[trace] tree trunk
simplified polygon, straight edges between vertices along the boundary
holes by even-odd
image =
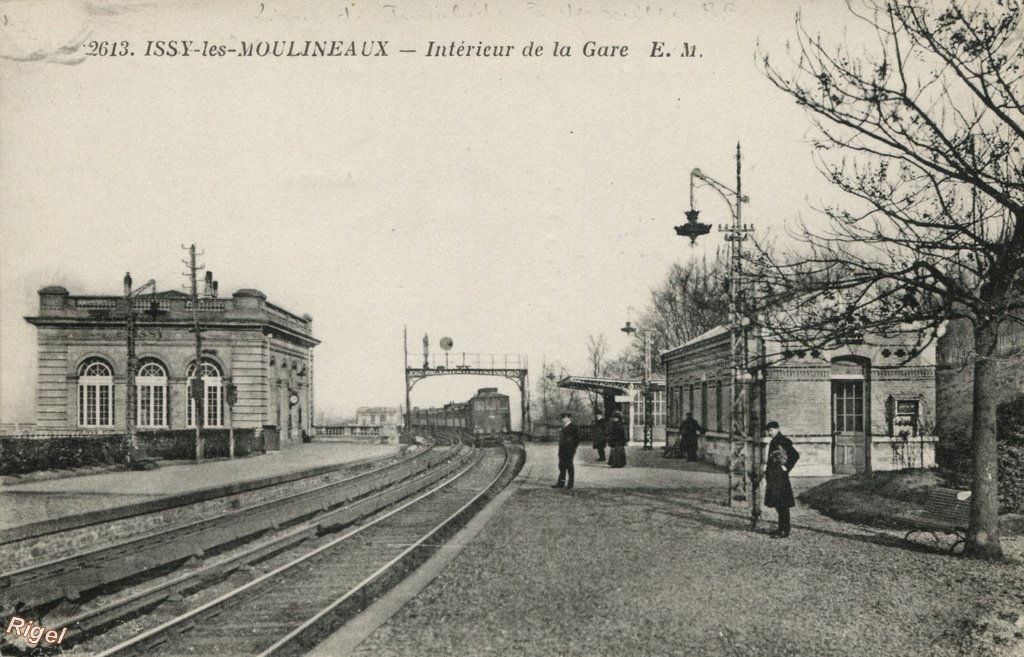
[[[999,559],[1003,557],[999,534],[998,501],[998,470],[996,428],[996,410],[998,395],[996,352],[997,338],[997,326],[994,321],[974,325],[975,354],[973,392],[973,419],[972,426],[973,448],[973,477],[970,519],[965,556],[983,559]]]

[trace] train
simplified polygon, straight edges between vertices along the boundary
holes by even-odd
[[[498,388],[482,388],[466,402],[452,402],[440,407],[422,409],[414,408],[411,412],[411,427],[433,428],[445,427],[462,429],[474,435],[489,435],[507,433],[511,431],[509,396],[498,392]]]

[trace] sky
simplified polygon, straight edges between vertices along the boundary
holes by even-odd
[[[343,414],[363,405],[397,405],[404,402],[402,328],[408,326],[413,363],[421,356],[424,333],[436,352],[440,337],[452,337],[456,352],[525,354],[535,380],[545,359],[585,374],[587,336],[604,334],[615,353],[630,340],[620,331],[630,306],[640,310],[673,263],[711,255],[725,244],[716,230],[692,247],[672,230],[689,207],[689,172],[695,167],[733,187],[736,143],[743,144],[744,219],[763,237],[784,234],[785,226],[831,193],[813,165],[810,123],[793,101],[770,84],[757,66],[757,48],[782,58],[800,8],[808,25],[837,33],[847,28],[844,3],[836,1],[532,2],[259,2],[196,3],[26,2],[3,4],[0,49],[0,422],[34,419],[35,329],[23,319],[38,310],[38,288],[59,283],[73,294],[119,294],[124,271],[169,290],[185,285],[182,245],[197,243],[224,296],[240,288],[258,288],[279,306],[314,317],[317,413]],[[242,42],[327,40],[386,42],[387,57],[146,57],[148,41],[185,40],[239,49]],[[422,381],[413,391],[414,406],[466,399],[486,384],[516,395],[511,381],[449,377]],[[511,57],[426,57],[430,42],[514,46]],[[730,218],[727,204],[708,188],[697,188],[701,220],[724,225]],[[630,48],[627,57],[584,57],[587,41]],[[93,42],[125,42],[132,56],[92,56]],[[654,41],[662,42],[673,57],[649,57]],[[540,57],[521,54],[529,43],[546,48]],[[570,47],[570,56],[552,56],[555,41]],[[699,56],[679,57],[685,43]]]

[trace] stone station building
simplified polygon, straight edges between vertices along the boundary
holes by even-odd
[[[241,288],[229,298],[216,297],[216,284],[208,274],[205,293],[198,300],[196,310],[202,333],[202,362],[198,365],[203,382],[204,427],[276,428],[284,440],[299,440],[311,427],[313,419],[313,349],[319,342],[312,334],[312,317],[297,315],[269,302],[261,291]],[[126,430],[125,406],[128,362],[128,299],[115,296],[72,296],[64,287],[52,286],[39,290],[39,314],[25,319],[38,328],[38,377],[36,399],[37,428],[42,431],[110,432]],[[191,296],[174,290],[131,299],[136,320],[137,388],[137,430],[184,429],[195,427],[195,403],[187,393],[197,370]],[[238,398],[229,405],[228,390],[233,388]]]

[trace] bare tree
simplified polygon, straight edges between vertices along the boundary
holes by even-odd
[[[725,262],[718,256],[709,264],[706,259],[688,261],[682,264],[674,264],[660,287],[652,290],[650,305],[642,317],[643,325],[653,332],[652,353],[677,346],[727,321],[728,313],[728,293],[726,287],[727,274]]]
[[[569,375],[568,370],[558,362],[544,362],[542,369],[542,374],[537,383],[537,397],[540,401],[539,409],[535,404],[535,423],[539,426],[557,426],[561,412],[569,412],[579,418],[586,414],[587,409],[584,399],[578,390],[558,387],[558,382]]]
[[[728,316],[727,269],[721,257],[717,256],[710,264],[704,259],[673,264],[661,285],[652,290],[649,304],[638,319],[639,327],[650,331],[647,338],[651,340],[652,372],[660,371],[661,363],[658,354],[662,351],[675,347],[727,321]],[[644,354],[642,336],[638,336],[615,358],[608,362],[608,371],[622,377],[638,376],[643,370]]]
[[[938,7],[924,0],[864,0],[848,6],[870,38],[830,47],[807,30],[798,14],[796,42],[789,49],[790,60],[781,66],[764,54],[761,60],[768,79],[803,106],[821,135],[816,145],[819,169],[831,183],[852,197],[847,207],[822,207],[829,221],[800,226],[794,235],[801,244],[773,258],[763,251],[754,257],[760,268],[756,286],[762,297],[800,295],[802,312],[786,317],[777,313],[770,328],[778,334],[792,328],[818,344],[847,341],[867,332],[914,332],[920,349],[938,335],[945,320],[964,317],[973,327],[973,496],[966,556],[999,559],[996,436],[996,349],[1000,328],[1008,320],[1020,317],[1024,270],[1024,50],[1021,43],[1021,7],[1015,0],[982,6],[957,2]]]

